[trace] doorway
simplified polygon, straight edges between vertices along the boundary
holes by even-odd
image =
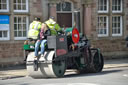
[[[62,27],[73,27],[74,16],[73,18],[74,15],[73,10],[73,6],[72,2],[61,2],[57,4],[57,9],[56,7],[57,11],[57,20],[58,24]]]

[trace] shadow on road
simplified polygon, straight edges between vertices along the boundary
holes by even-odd
[[[26,69],[26,65],[23,64],[21,65],[10,66],[8,67],[0,68],[0,71],[4,71],[11,70],[17,70]]]
[[[76,77],[80,77],[91,76],[95,76],[104,75],[112,73],[121,72],[123,70],[107,70],[97,73],[89,73],[79,74],[75,73],[77,74],[73,74],[65,75],[64,78]]]

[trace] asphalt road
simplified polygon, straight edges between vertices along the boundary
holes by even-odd
[[[0,85],[128,85],[128,67],[119,67],[117,68],[110,68],[102,69],[104,70],[100,73],[96,73],[82,74],[68,74],[66,75],[62,78],[58,78],[42,79],[34,79],[30,77],[24,77],[14,78],[10,79],[0,80]]]

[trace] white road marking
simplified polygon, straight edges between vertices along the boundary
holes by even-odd
[[[88,83],[56,83],[52,84],[42,84],[45,85],[100,85],[100,84]]]
[[[99,85],[99,84],[87,83],[71,83],[69,84],[66,85]]]
[[[127,77],[128,77],[128,74],[125,74],[122,76]]]

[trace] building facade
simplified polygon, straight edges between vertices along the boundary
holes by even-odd
[[[3,65],[16,64],[23,63],[23,54],[24,56],[23,50],[23,46],[24,40],[28,39],[27,38],[27,32],[29,27],[29,23],[37,16],[41,17],[43,13],[42,12],[41,7],[42,9],[40,2],[41,4],[41,0],[0,0],[0,65],[3,66]]]
[[[30,22],[36,17],[40,17],[42,22],[43,22],[49,18],[49,16],[54,16],[56,20],[60,25],[62,27],[72,27],[76,26],[80,32],[84,33],[90,40],[93,47],[96,47],[101,49],[101,51],[105,57],[106,58],[114,58],[128,56],[128,52],[127,54],[128,48],[126,47],[126,43],[125,39],[128,33],[128,5],[128,1],[126,0],[0,0],[0,65],[5,65],[10,63],[13,64],[23,63],[23,44],[25,39],[26,41],[27,37],[27,30],[28,32]]]

